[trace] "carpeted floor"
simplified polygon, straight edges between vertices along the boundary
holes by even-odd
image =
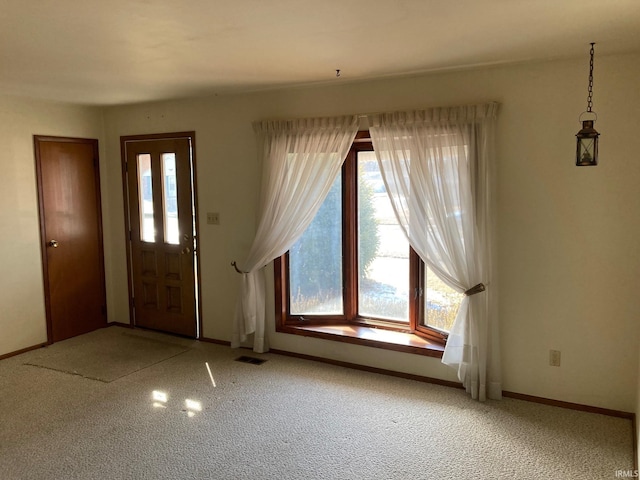
[[[253,355],[268,360],[260,366],[233,361],[248,352],[145,332],[113,327],[0,361],[0,479],[26,479],[358,479],[614,479],[616,470],[633,469],[631,421],[508,399],[478,403],[459,390],[271,354]],[[107,345],[129,336],[136,337],[129,347],[160,343],[175,353],[159,360],[154,345],[149,356],[137,354],[137,367],[124,370],[120,361],[109,372],[110,357],[128,357],[118,347],[111,354]],[[45,356],[65,357],[63,370],[80,372],[83,363],[94,363],[98,351],[103,366],[82,376],[28,364],[42,364]],[[85,352],[71,361],[80,349]]]

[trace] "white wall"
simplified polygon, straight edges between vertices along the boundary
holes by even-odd
[[[501,287],[499,307],[505,390],[630,412],[636,410],[637,364],[640,259],[637,238],[640,233],[640,166],[636,151],[640,98],[640,54],[600,57],[596,61],[594,106],[599,116],[596,127],[601,133],[601,165],[595,168],[578,168],[573,165],[578,116],[585,109],[588,65],[584,58],[573,61],[559,61],[348,84],[348,71],[332,85],[223,97],[213,97],[110,108],[105,111],[110,212],[107,253],[110,321],[128,322],[119,135],[195,130],[197,142],[198,192],[200,208],[204,336],[229,340],[239,280],[228,263],[245,257],[252,241],[260,173],[251,126],[253,120],[371,112],[496,101],[502,103],[497,130],[498,266]],[[456,376],[434,359],[316,339],[275,333],[272,318],[269,333],[274,348],[451,380]],[[562,367],[548,366],[548,349],[562,350]],[[221,212],[220,226],[205,225],[206,211]]]
[[[47,341],[46,332],[37,193],[33,139],[33,134],[75,137],[98,138],[102,147],[102,112],[97,108],[79,107],[6,96],[0,96],[0,143],[2,150],[0,157],[0,268],[2,272],[0,276],[0,355],[23,349]]]

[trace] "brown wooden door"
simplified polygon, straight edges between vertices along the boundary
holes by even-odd
[[[193,337],[197,337],[197,315],[195,279],[195,239],[194,204],[192,184],[191,138],[177,138],[137,140],[126,136],[122,142],[124,151],[128,202],[131,279],[134,324],[138,326]]]
[[[48,342],[54,342],[92,331],[106,325],[106,311],[102,233],[97,140],[34,136],[38,186],[48,338]]]

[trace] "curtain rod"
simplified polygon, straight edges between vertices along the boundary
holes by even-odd
[[[438,108],[459,108],[476,106],[493,104],[498,105],[500,102],[492,100],[487,102],[475,103],[462,105],[436,106],[417,108],[408,109],[408,110],[397,109],[390,111],[384,111],[353,114],[359,118],[367,118],[368,116],[390,114],[398,112],[415,111],[421,111]],[[345,116],[350,115],[346,114]]]
[[[400,109],[396,109],[385,111],[358,113],[347,113],[331,115],[326,115],[306,117],[282,118],[271,118],[258,121],[273,121],[280,120],[284,121],[293,120],[303,120],[311,118],[325,118],[345,116],[355,116],[360,119],[375,115],[379,115],[390,114],[398,112],[417,111],[439,108],[457,108],[491,104],[499,104],[499,102],[493,100],[485,102],[474,103],[463,105],[446,105],[407,109],[406,110]]]

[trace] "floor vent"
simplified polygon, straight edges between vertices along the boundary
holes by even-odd
[[[267,361],[267,360],[254,357],[246,356],[241,356],[235,359],[235,360],[239,362],[247,363],[256,365],[260,365]]]

